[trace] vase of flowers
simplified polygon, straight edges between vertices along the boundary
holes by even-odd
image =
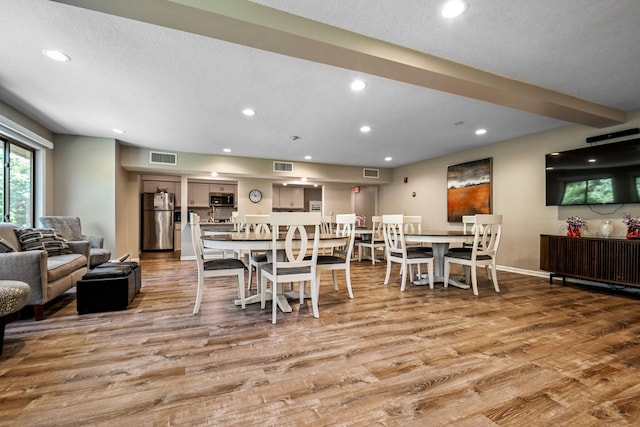
[[[579,217],[576,216],[567,218],[567,235],[570,237],[580,237],[583,228],[587,229],[586,228],[586,221],[585,221]]]
[[[626,213],[623,222],[627,227],[627,231],[626,238],[629,239],[640,239],[640,218],[631,218],[630,214]]]

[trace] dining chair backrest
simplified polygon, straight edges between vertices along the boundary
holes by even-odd
[[[468,234],[466,229],[470,226],[469,232],[472,234],[474,233],[477,226],[476,221],[476,215],[463,215],[462,218],[463,230],[463,234]],[[482,227],[481,223],[479,226]],[[482,234],[482,229],[480,231]]]
[[[502,215],[477,214],[475,217],[476,228],[474,231],[474,239],[472,257],[474,259],[480,256],[486,256],[495,257],[500,243],[502,227]]]
[[[404,226],[404,232],[408,234],[411,233],[421,233],[422,231],[421,225],[422,221],[422,216],[406,216],[406,214],[403,218]]]
[[[271,215],[245,215],[245,226],[246,231],[252,231],[259,234],[268,234],[270,231],[269,225],[271,220]]]
[[[355,239],[355,233],[356,213],[350,214],[340,214],[336,215],[337,234],[344,237],[348,237],[347,244],[343,251],[338,251],[340,255],[344,255],[346,260],[350,260],[352,255]]]
[[[321,229],[321,233],[325,234],[329,234],[333,232],[334,230],[333,223],[334,225],[334,220],[332,216],[330,215],[325,215],[327,216],[322,216]]]
[[[372,228],[373,232],[372,237],[372,241],[379,240],[383,240],[384,238],[382,228],[382,217],[380,216],[372,216]]]
[[[387,253],[387,257],[397,257],[406,258],[406,249],[404,235],[404,216],[401,214],[394,214],[390,215],[382,215],[382,220],[383,234]]]
[[[273,212],[270,219],[272,230],[272,248],[273,274],[277,276],[278,269],[285,268],[300,268],[311,267],[311,275],[315,276],[320,231],[321,217],[320,213],[308,212]],[[285,233],[284,246],[285,257],[278,257],[277,253],[278,239],[281,235],[281,233]],[[313,239],[308,233],[306,226],[313,226]]]

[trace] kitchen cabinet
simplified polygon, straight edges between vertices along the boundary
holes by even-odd
[[[214,193],[222,193],[235,194],[236,192],[236,185],[228,184],[209,184],[209,192]]]
[[[300,187],[274,187],[273,198],[273,206],[282,209],[304,209],[304,189]]]
[[[203,183],[188,183],[188,207],[209,207],[209,184]]]
[[[159,189],[166,189],[168,193],[173,193],[175,196],[175,207],[180,207],[181,186],[180,182],[163,181],[153,180],[143,180],[143,192],[148,193],[155,193]]]

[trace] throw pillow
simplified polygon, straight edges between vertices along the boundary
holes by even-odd
[[[6,239],[0,237],[0,253],[5,253],[14,252],[14,250]]]
[[[28,229],[17,230],[15,231],[23,251],[40,250],[46,250],[49,256],[53,256],[72,253],[64,238],[58,234],[55,230],[49,229],[42,229],[26,228]]]

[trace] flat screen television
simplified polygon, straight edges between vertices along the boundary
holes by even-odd
[[[547,154],[545,158],[546,162],[546,206],[553,206],[616,204],[640,203],[640,138],[618,142],[591,146],[584,148]]]

